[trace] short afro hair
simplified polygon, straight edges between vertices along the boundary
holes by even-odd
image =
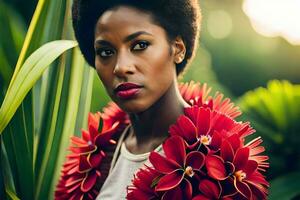
[[[197,48],[200,29],[201,17],[199,4],[197,0],[108,0],[104,1],[100,0],[74,0],[72,8],[72,18],[75,35],[82,53],[89,65],[95,67],[94,36],[95,26],[100,16],[106,11],[119,6],[130,6],[147,12],[151,14],[155,23],[163,28],[166,32],[169,41],[173,41],[177,36],[181,36],[186,47],[186,52],[184,60],[180,63],[176,65],[176,71],[178,76],[190,62],[195,54],[195,49]]]

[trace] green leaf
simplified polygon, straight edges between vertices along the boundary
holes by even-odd
[[[292,172],[294,173],[290,173],[277,178],[276,179],[271,181],[270,184],[271,185],[270,190],[269,200],[290,200],[298,195],[300,195],[300,173],[298,172]]]
[[[300,168],[300,163],[299,159],[296,159],[300,153],[299,145],[300,141],[299,135],[300,131],[299,117],[300,115],[300,85],[296,85],[286,81],[273,80],[268,83],[266,88],[261,87],[247,93],[240,98],[239,104],[244,114],[241,118],[251,121],[253,126],[264,141],[266,149],[266,153],[270,158],[271,167],[268,171],[268,176],[272,179],[285,173],[294,171]]]
[[[70,136],[77,132],[82,126],[86,126],[87,114],[90,108],[94,70],[87,67],[79,50],[69,51],[59,59],[51,63],[51,67],[44,66],[50,63],[40,63],[45,70],[41,73],[40,69],[24,67],[32,55],[41,45],[53,40],[70,39],[74,39],[70,17],[72,0],[63,1],[57,0],[39,0],[22,48],[15,70],[8,89],[6,95],[7,96],[0,109],[0,118],[10,121],[2,135],[6,150],[7,158],[9,165],[1,170],[2,174],[11,171],[11,184],[4,181],[4,188],[15,188],[6,193],[6,199],[12,199],[14,193],[21,199],[53,199],[54,191],[60,172],[62,163],[66,154]],[[5,108],[8,112],[3,112],[3,106],[8,107],[11,101],[20,97],[19,92],[26,93],[27,87],[23,88],[24,84],[28,79],[33,80],[24,74],[30,74],[35,71],[41,74],[39,79],[33,83],[33,87],[22,102],[11,120],[8,120],[6,113],[10,114],[12,108]],[[44,55],[44,61],[50,58],[47,54],[58,49],[53,47],[39,53]],[[33,57],[32,61],[36,65],[43,60],[37,62],[38,57]],[[20,78],[20,74],[23,74],[23,82]],[[76,42],[70,41],[72,43],[76,46]],[[25,57],[27,59],[24,64]]]
[[[76,42],[67,40],[63,40],[59,41],[54,41],[46,44],[41,47],[37,50],[26,60],[18,74],[17,74],[10,87],[0,109],[0,135],[12,117],[18,107],[28,92],[33,86],[38,79],[39,79],[46,68],[59,56],[67,50],[76,46],[77,44]]]
[[[14,184],[16,189],[17,194],[23,199],[33,199],[35,190],[34,185],[33,157],[32,153],[33,149],[33,125],[32,116],[32,112],[30,109],[31,100],[30,95],[26,97],[21,105],[10,122],[3,135],[6,151],[14,180]]]

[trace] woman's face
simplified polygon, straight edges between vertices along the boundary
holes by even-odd
[[[99,18],[95,28],[95,41],[94,45],[96,54],[95,61],[96,70],[110,97],[125,111],[131,113],[136,113],[143,112],[155,103],[158,99],[164,95],[176,79],[176,71],[173,52],[173,45],[168,42],[165,30],[161,27],[153,23],[151,15],[134,8],[125,6],[121,6],[115,9],[107,11]]]

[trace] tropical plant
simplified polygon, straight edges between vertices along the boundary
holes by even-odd
[[[268,177],[271,179],[270,199],[290,199],[300,197],[300,179],[296,177],[300,177],[300,151],[299,147],[300,139],[299,135],[300,131],[299,116],[300,118],[300,85],[294,85],[286,81],[281,81],[275,80],[269,82],[266,88],[259,88],[253,91],[250,91],[240,98],[239,104],[245,115],[244,117],[250,120],[255,128],[264,139],[267,153],[270,157],[270,162],[271,164]]]
[[[54,59],[69,49],[77,46],[76,42],[72,41],[73,37],[71,29],[70,12],[71,0],[64,1],[54,0],[40,0],[37,6],[31,22],[19,57],[0,109],[1,156],[0,190],[1,199],[53,199],[54,189],[58,179],[62,161],[64,160],[70,136],[78,131],[80,127],[85,127],[87,114],[90,106],[93,79],[94,75],[93,70],[87,67],[77,48],[64,54],[58,60]],[[43,43],[47,43],[37,50]],[[61,41],[48,42],[55,40]]]
[[[18,16],[16,12],[2,1],[0,1],[0,23],[2,27],[6,27],[1,29],[0,34],[0,74],[0,100],[2,100],[4,96],[4,92],[7,88],[11,77],[13,73],[13,67],[17,60],[19,52],[20,52],[25,35],[26,32],[25,25],[22,18]]]

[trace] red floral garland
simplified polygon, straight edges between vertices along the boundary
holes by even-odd
[[[222,94],[218,93],[213,97],[209,95],[211,89],[205,84],[191,82],[178,85],[182,96],[192,107],[185,109],[185,114],[179,117],[176,124],[172,125],[169,130],[170,136],[163,144],[164,156],[152,151],[149,158],[152,165],[139,170],[134,177],[132,185],[128,187],[128,193],[127,197],[129,200],[142,199],[191,199],[195,200],[212,199],[266,199],[268,184],[261,172],[268,168],[268,157],[259,155],[265,150],[261,145],[262,141],[260,136],[245,145],[245,137],[255,132],[248,123],[237,122],[233,119],[241,114],[238,108],[228,98],[224,99]],[[63,167],[61,177],[55,192],[55,199],[95,199],[100,189],[97,182],[103,178],[100,169],[103,159],[106,155],[105,150],[116,143],[112,138],[115,134],[120,133],[129,122],[128,116],[112,102],[103,111],[103,113],[89,114],[88,131],[82,131],[82,138],[72,137],[71,154],[67,156],[67,161]]]
[[[99,192],[99,187],[97,183],[101,179],[102,175],[100,171],[101,164],[106,156],[105,150],[110,146],[117,144],[113,139],[113,135],[123,130],[124,128],[129,122],[128,116],[114,103],[109,103],[107,107],[105,107],[103,113],[98,112],[94,114],[89,113],[88,120],[88,131],[82,129],[82,136],[81,138],[74,136],[71,139],[71,154],[69,154],[61,172],[61,176],[55,192],[55,199],[60,200],[68,200],[95,199]]]

